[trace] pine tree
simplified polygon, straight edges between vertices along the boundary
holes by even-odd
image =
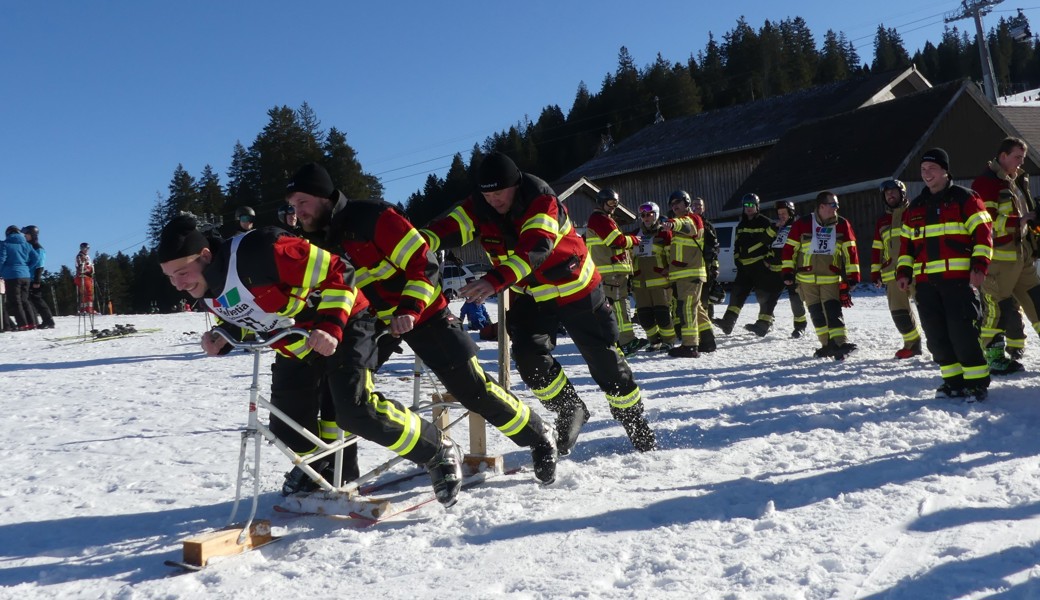
[[[846,50],[835,31],[828,29],[825,35],[816,77],[816,83],[823,84],[845,80],[850,77],[850,66],[846,61]]]
[[[219,224],[219,215],[226,202],[226,199],[217,174],[208,163],[197,181],[197,202],[191,210],[202,222]]]
[[[879,25],[875,37],[874,46],[875,54],[871,67],[874,72],[880,72],[898,69],[903,69],[910,65],[910,58],[905,48],[901,37],[894,28],[885,29],[883,25]]]

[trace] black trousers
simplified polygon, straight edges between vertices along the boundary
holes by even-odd
[[[13,317],[18,327],[23,327],[34,323],[30,323],[30,319],[32,315],[31,308],[29,305],[29,293],[30,279],[26,278],[20,279],[6,279],[5,282],[8,314]]]
[[[386,447],[419,464],[425,464],[440,447],[440,435],[432,424],[420,418],[408,408],[375,392],[371,374],[377,365],[376,321],[372,316],[352,316],[336,352],[329,358],[310,353],[305,361],[278,355],[272,367],[271,403],[313,434],[318,435],[318,420],[335,421],[341,429]],[[303,454],[313,450],[315,445],[273,416],[270,430],[295,452]]]
[[[988,366],[980,342],[982,310],[979,292],[972,287],[967,280],[938,280],[934,281],[918,281],[916,285],[916,298],[921,325],[925,335],[928,349],[940,367],[944,378],[959,388],[961,384],[989,384]]]
[[[512,342],[511,351],[522,379],[531,389],[542,389],[549,385],[562,368],[551,352],[556,348],[556,336],[562,324],[588,365],[592,377],[603,391],[612,407],[618,409],[641,407],[639,390],[630,367],[617,346],[618,332],[616,319],[601,287],[597,287],[590,295],[580,300],[561,306],[552,301],[538,303],[530,296],[515,293],[506,319]]]
[[[460,322],[448,309],[444,309],[405,334],[400,336],[441,382],[452,396],[469,410],[478,413],[516,444],[525,447],[543,440],[545,436],[544,425],[539,415],[504,388],[479,365],[477,359],[478,347],[469,334],[465,332]],[[388,327],[383,323],[381,330]]]
[[[760,307],[759,316],[768,316],[770,321],[784,286],[781,275],[770,270],[763,260],[750,265],[738,267],[738,272],[732,287],[728,311],[735,314],[732,318],[736,318],[750,294],[754,290]]]
[[[33,311],[34,315],[38,315],[42,321],[41,325],[53,325],[54,323],[51,311],[43,296],[43,286],[34,287],[30,284],[28,292],[29,308]],[[30,320],[30,324],[35,324],[35,316]]]

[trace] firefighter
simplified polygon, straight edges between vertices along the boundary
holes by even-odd
[[[356,270],[356,283],[370,301],[379,322],[376,326],[377,333],[386,332],[405,341],[460,403],[479,414],[517,445],[531,448],[535,477],[545,484],[554,482],[557,458],[556,442],[552,430],[526,405],[499,385],[480,365],[477,359],[478,347],[449,309],[440,286],[439,265],[422,236],[402,214],[385,202],[347,199],[333,184],[328,172],[315,162],[300,168],[287,184],[286,200],[294,208],[306,236],[323,237],[322,246],[345,257]]]
[[[477,238],[493,262],[494,268],[481,278],[461,288],[460,295],[479,302],[513,288],[512,302],[507,317],[513,357],[522,379],[549,409],[558,412],[557,429],[568,431],[566,443],[572,445],[588,412],[553,353],[560,324],[565,327],[589,367],[590,374],[606,395],[612,416],[619,421],[638,452],[656,449],[656,436],[645,419],[641,391],[623,354],[617,346],[617,322],[585,244],[575,230],[561,201],[545,181],[520,171],[511,159],[498,152],[485,157],[477,170],[477,189],[443,218],[432,223],[424,233],[433,249],[461,246]],[[576,427],[565,421],[568,415]]]
[[[982,309],[978,290],[985,280],[992,256],[992,220],[981,198],[973,190],[953,184],[949,172],[949,156],[942,148],[925,151],[920,166],[925,189],[911,201],[903,216],[900,251],[897,261],[896,282],[900,289],[909,294],[911,279],[915,282],[918,310],[928,349],[939,366],[943,381],[936,391],[936,397],[962,398],[968,401],[981,401],[987,399],[990,380],[989,367],[980,344]]]
[[[597,206],[588,218],[585,239],[592,259],[603,280],[603,288],[614,309],[619,331],[619,346],[627,357],[649,344],[647,338],[637,338],[630,318],[628,301],[629,293],[629,282],[632,272],[632,263],[629,251],[640,242],[638,237],[622,233],[612,216],[619,204],[619,194],[610,188],[604,188],[597,193]]]
[[[324,438],[318,420],[320,398],[327,383],[339,427],[373,441],[418,464],[427,466],[437,499],[446,506],[453,506],[462,484],[460,451],[450,440],[441,437],[433,426],[400,403],[387,399],[373,389],[371,372],[364,366],[363,357],[374,353],[375,339],[370,330],[347,316],[363,314],[368,304],[345,279],[349,279],[349,265],[306,241],[273,227],[245,232],[225,241],[204,237],[191,217],[182,215],[171,220],[161,232],[157,253],[161,269],[174,287],[196,299],[222,322],[217,326],[239,340],[244,329],[264,334],[292,326],[309,330],[306,340],[291,336],[273,345],[277,353],[272,369],[271,404],[316,436]],[[270,431],[297,454],[304,455],[316,451],[314,444],[273,414]],[[224,338],[207,331],[200,342],[207,356],[225,354],[232,349]],[[294,479],[295,468],[287,477],[284,494],[313,489]],[[315,469],[327,472],[328,464]]]
[[[855,344],[848,342],[842,309],[853,306],[851,293],[860,279],[858,255],[853,228],[847,219],[838,215],[839,199],[833,192],[825,191],[816,196],[814,212],[798,219],[791,228],[783,253],[783,277],[785,285],[798,284],[800,292],[805,301],[821,346],[813,355],[819,358],[843,359],[857,349]]]
[[[777,234],[770,219],[760,212],[760,200],[757,194],[749,193],[742,198],[743,213],[735,231],[734,257],[737,269],[737,275],[731,291],[729,305],[723,317],[715,322],[725,334],[730,334],[749,295],[754,291],[759,304],[759,318],[749,329],[760,336],[766,335],[773,323],[773,312],[783,287],[780,279],[770,271],[765,261],[770,252],[770,247]]]
[[[639,207],[639,223],[640,241],[634,250],[635,264],[632,281],[637,318],[641,327],[645,330],[649,343],[647,352],[670,351],[677,339],[672,314],[672,296],[668,272],[670,245],[674,236],[669,224],[666,228],[659,206],[653,202],[646,202]]]
[[[705,228],[701,217],[691,211],[691,197],[683,189],[672,193],[669,202],[674,218],[671,222],[674,233],[670,246],[669,279],[672,283],[677,303],[677,312],[680,317],[681,344],[669,350],[668,354],[673,357],[699,357],[699,347],[701,336],[712,329],[707,313],[700,301],[703,286],[708,277],[704,258]]]
[[[872,284],[878,288],[885,287],[889,309],[896,328],[903,338],[903,346],[895,354],[896,359],[905,359],[922,354],[921,337],[911,305],[914,290],[912,282],[908,292],[901,291],[895,283],[896,260],[898,256],[901,239],[902,218],[909,202],[905,184],[896,178],[882,183],[880,187],[881,197],[886,211],[877,221],[872,246],[870,271]]]
[[[1022,370],[1022,363],[1005,355],[1005,333],[1009,328],[1008,320],[1015,308],[1010,300],[1017,302],[1036,332],[1040,333],[1040,282],[1035,265],[1038,221],[1035,203],[1030,193],[1028,176],[1022,168],[1027,152],[1026,142],[1018,138],[1010,137],[1001,142],[995,159],[989,162],[984,172],[973,181],[972,188],[982,198],[993,222],[993,257],[983,287],[984,318],[981,335],[991,375],[1003,375]]]
[[[792,226],[797,217],[793,202],[786,200],[777,200],[774,206],[777,216],[777,220],[774,224],[775,236],[770,246],[770,254],[766,259],[767,265],[776,278],[780,280],[782,286],[782,254]],[[793,325],[792,338],[800,338],[803,334],[807,327],[806,309],[796,284],[785,287],[788,292],[793,316]],[[768,330],[761,330],[756,323],[745,327],[757,334],[764,335]]]

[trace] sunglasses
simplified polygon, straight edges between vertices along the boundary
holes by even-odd
[[[292,207],[286,207],[279,211],[283,214],[294,214],[296,210]]]
[[[745,202],[742,207],[749,208],[757,208],[758,204],[751,202]]]
[[[239,218],[240,223],[241,222],[251,222],[253,221],[253,217],[249,216],[243,216]]]
[[[839,208],[839,203],[835,202],[831,202],[829,203],[824,203],[820,204],[823,206],[827,206],[835,208]]]

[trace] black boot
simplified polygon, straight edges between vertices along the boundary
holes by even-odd
[[[567,456],[576,443],[581,429],[590,418],[590,414],[584,402],[575,396],[568,402],[563,402],[561,407],[557,412],[557,417],[555,422],[556,436],[556,446],[560,456]]]
[[[548,485],[554,482],[558,457],[556,435],[550,426],[545,425],[544,437],[541,441],[537,442],[531,446],[532,461],[536,478],[544,484]]]
[[[709,328],[699,333],[699,342],[698,347],[700,352],[704,353],[708,353],[716,351],[717,347],[716,341],[713,330]]]
[[[623,426],[627,435],[635,448],[641,452],[648,452],[656,449],[656,436],[643,415],[643,408],[641,404],[630,408],[624,409],[611,408],[611,413]]]
[[[281,492],[283,496],[288,496],[294,494],[312,493],[319,490],[322,487],[298,466],[297,466],[285,474]],[[310,464],[311,468],[318,472],[319,475],[331,484],[333,477],[334,463],[332,457],[330,456]]]
[[[720,328],[726,335],[731,334],[737,319],[736,313],[727,310],[722,319],[713,319],[714,324]]]

